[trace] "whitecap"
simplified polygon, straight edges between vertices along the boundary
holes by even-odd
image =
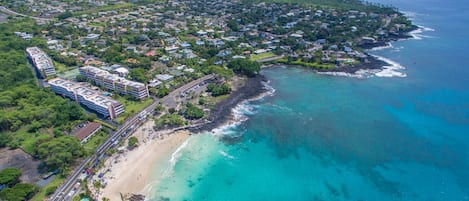
[[[212,130],[210,134],[216,137],[224,136],[237,137],[241,136],[243,134],[235,130],[235,128],[240,125],[243,121],[233,121]]]
[[[229,155],[229,154],[222,150],[220,150],[219,153],[223,156],[229,159],[234,159],[235,157],[231,155]]]
[[[169,162],[169,166],[163,171],[163,177],[167,177],[171,175],[173,171],[174,167],[179,159],[182,155],[182,151],[187,147],[191,138],[189,138],[183,142],[171,155]]]
[[[262,83],[264,87],[263,88],[267,91],[263,93],[265,94],[261,94],[261,96],[257,98],[257,100],[267,96],[273,96],[275,94],[276,90],[277,89],[273,88],[270,84],[269,86],[270,83],[270,80],[266,82],[262,82]],[[254,100],[256,100],[255,98]]]
[[[214,129],[212,129],[211,134],[214,136],[228,136],[239,137],[243,133],[233,130],[238,126],[244,121],[248,120],[248,115],[252,115],[256,113],[257,106],[250,103],[253,101],[260,100],[267,96],[271,96],[275,93],[275,89],[269,85],[270,80],[266,82],[262,82],[266,91],[258,96],[247,100],[244,100],[231,110],[233,117],[233,119],[225,124],[218,127]]]
[[[395,47],[391,44],[393,43],[386,43],[386,45],[384,46],[380,46],[371,48],[369,51],[376,51],[392,48],[393,48]]]
[[[405,69],[405,67],[398,63],[392,60],[381,56],[370,54],[372,56],[378,59],[379,60],[383,61],[390,65],[393,69]]]
[[[363,79],[366,78],[372,77],[374,73],[371,73],[375,70],[361,69],[354,73],[340,72],[318,72],[318,74],[324,75],[337,76],[342,77],[359,78]]]
[[[327,75],[338,76],[356,78],[362,78],[360,79],[368,78],[376,76],[377,77],[404,77],[408,76],[404,73],[399,71],[405,69],[405,67],[396,62],[386,58],[376,55],[369,54],[379,60],[383,61],[389,65],[384,66],[380,69],[361,69],[355,72],[356,73],[336,72],[318,72],[318,74]]]
[[[379,72],[373,73],[378,77],[405,77],[408,76],[404,73],[399,71],[400,70],[404,70],[405,68],[405,67],[398,63],[390,59],[376,55],[370,55],[380,60],[385,62],[390,65],[384,66]]]
[[[427,32],[434,32],[435,30],[435,29],[428,27],[423,26],[421,25],[417,25],[418,27],[419,28],[413,31],[409,32],[409,35],[412,36],[412,39],[421,40],[425,38],[434,38],[436,37],[432,36],[422,34],[422,33]]]
[[[382,71],[375,73],[375,76],[380,77],[405,77],[408,76],[404,73],[400,72],[390,69],[383,69]]]

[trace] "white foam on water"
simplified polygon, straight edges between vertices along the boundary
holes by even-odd
[[[276,90],[277,89],[273,88],[270,84],[269,86],[270,81],[266,81],[268,82],[262,82],[262,83],[264,87],[265,90],[266,88],[266,92],[263,94],[258,98],[256,99],[261,99],[267,96],[273,96],[275,94]]]
[[[143,192],[145,192],[145,195],[149,195],[145,198],[146,201],[150,198],[154,197],[154,189],[160,181],[162,179],[167,178],[172,176],[174,172],[174,168],[177,162],[182,155],[182,151],[187,147],[191,138],[189,138],[183,142],[171,155],[169,162],[169,166],[168,166],[162,171],[161,178],[159,179],[153,179],[153,181],[149,183],[144,187]]]
[[[358,78],[362,79],[371,77],[374,75],[374,71],[376,71],[377,70],[369,69],[360,69],[354,73],[340,72],[318,72],[318,74],[325,75],[335,76],[344,77]]]
[[[391,60],[387,58],[376,55],[371,55],[374,56],[376,58],[389,64],[388,66],[383,66],[383,67],[380,72],[376,72],[375,75],[375,76],[380,77],[404,77],[408,76],[404,73],[399,71],[405,69],[405,67],[396,62]]]
[[[386,46],[380,46],[371,48],[370,51],[377,51],[387,49],[393,48],[395,47],[391,44],[393,43],[386,43]]]
[[[235,157],[231,155],[229,155],[229,154],[222,150],[220,150],[219,153],[223,156],[229,159],[234,159]]]
[[[267,96],[271,96],[275,93],[275,89],[271,86],[269,84],[270,81],[266,82],[262,82],[266,91],[258,96],[251,99],[246,100],[240,103],[232,109],[233,120],[230,121],[225,124],[218,127],[212,130],[211,133],[214,136],[228,136],[239,137],[243,133],[239,132],[233,130],[244,121],[248,120],[248,115],[252,115],[256,113],[256,106],[249,103],[251,102],[262,99]]]
[[[422,33],[427,32],[434,32],[435,30],[435,29],[428,27],[423,26],[421,25],[417,25],[419,28],[413,31],[409,32],[409,33],[412,37],[412,39],[419,40],[421,40],[425,38],[434,38],[436,37],[432,36],[422,34]]]
[[[187,147],[191,138],[189,138],[183,142],[171,155],[169,162],[170,165],[163,171],[163,177],[167,177],[171,175],[178,160],[182,155],[182,151]]]
[[[385,62],[390,65],[383,66],[381,69],[361,69],[355,72],[356,73],[338,72],[318,72],[318,74],[336,76],[338,76],[356,78],[361,78],[361,79],[373,77],[404,77],[408,76],[404,73],[399,71],[406,69],[404,67],[398,63],[387,58],[385,58],[380,56],[369,54],[379,60],[380,60]]]

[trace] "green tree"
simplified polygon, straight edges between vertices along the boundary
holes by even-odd
[[[180,116],[176,114],[166,114],[155,120],[155,125],[157,128],[172,127],[181,126],[185,125],[185,123],[184,119]]]
[[[156,95],[157,97],[162,98],[170,93],[170,89],[164,86],[162,86],[158,91]]]
[[[61,20],[68,18],[73,16],[71,12],[67,11],[68,12],[65,12],[57,16],[58,19]]]
[[[243,74],[249,77],[252,77],[259,73],[259,72],[261,68],[261,64],[257,62],[248,60],[246,59],[235,59],[231,61],[230,61],[227,66],[235,72],[239,74]]]
[[[0,191],[0,200],[11,201],[22,201],[29,200],[37,191],[37,187],[31,184],[30,184],[21,183],[17,184],[11,188],[7,188]]]
[[[129,77],[134,80],[140,82],[145,82],[145,84],[148,80],[145,75],[145,69],[141,68],[133,68],[135,69],[131,69],[129,73]]]
[[[60,136],[62,137],[55,138],[49,141],[39,142],[35,148],[34,153],[36,157],[45,161],[45,163],[49,168],[54,169],[60,168],[62,170],[67,167],[74,162],[76,158],[82,157],[85,153],[81,145],[76,137],[72,136]]]
[[[237,23],[236,20],[233,19],[228,21],[227,26],[233,31],[237,31],[235,32],[239,31],[239,28]]]
[[[211,92],[212,96],[216,97],[217,96],[225,95],[231,93],[231,87],[228,83],[224,83],[220,86],[215,85],[217,84],[211,83],[207,86],[207,91],[210,92]]]
[[[128,141],[128,147],[133,148],[137,146],[138,144],[138,139],[135,137],[133,136],[129,138]]]
[[[194,105],[190,103],[187,103],[185,113],[184,111],[184,116],[188,119],[199,119],[203,117],[204,115],[204,114],[203,110]]]
[[[6,185],[10,186],[15,184],[19,182],[19,179],[21,175],[21,170],[17,168],[6,168],[1,171],[0,172],[0,185]]]

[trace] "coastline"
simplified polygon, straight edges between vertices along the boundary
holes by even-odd
[[[158,133],[144,135],[151,130],[154,123],[152,119],[148,121],[136,131],[133,135],[139,139],[140,145],[133,150],[129,150],[122,154],[113,155],[111,158],[107,159],[105,165],[101,170],[106,172],[104,178],[110,182],[98,193],[99,200],[105,197],[111,200],[121,200],[121,194],[125,196],[134,195],[151,196],[151,189],[158,185],[160,178],[154,173],[163,172],[172,155],[183,143],[187,141],[190,135],[207,131],[211,131],[223,125],[236,120],[232,110],[242,103],[253,99],[260,96],[268,91],[265,87],[266,78],[259,74],[254,77],[248,78],[242,78],[241,84],[234,88],[233,92],[225,99],[216,104],[207,118],[207,122],[198,127],[192,128],[185,130],[166,133],[166,137],[162,139],[157,138]],[[343,67],[325,71],[319,70],[314,70],[319,73],[336,75],[347,74],[353,74],[365,70],[382,70],[386,69],[385,67],[392,64],[378,57],[367,53],[367,61],[353,66]],[[372,45],[364,47],[367,51],[373,48],[388,46],[389,42],[412,38],[411,32],[406,32],[387,40],[379,41]],[[276,64],[268,66],[270,67],[281,66]],[[166,131],[161,131],[160,134]]]
[[[407,76],[403,73],[395,71],[396,69],[401,69],[401,66],[396,68],[394,63],[382,58],[375,55],[370,54],[368,51],[379,48],[385,48],[390,47],[392,42],[403,40],[414,39],[418,39],[414,32],[418,32],[426,30],[426,27],[418,26],[414,25],[413,28],[407,31],[394,34],[382,39],[380,39],[373,43],[368,43],[359,45],[358,47],[363,48],[366,58],[361,62],[359,64],[347,66],[339,66],[335,68],[331,69],[319,69],[315,68],[311,69],[318,73],[328,75],[342,76],[357,77],[361,78],[365,77],[369,77],[370,74],[376,74],[381,77],[392,77],[394,76],[403,77]],[[310,67],[299,65],[294,65],[274,63],[262,67],[265,68],[280,66],[291,66],[304,67],[308,68]],[[385,71],[382,76],[380,75],[380,71]]]
[[[393,64],[376,56],[372,55],[367,52],[376,48],[382,48],[389,47],[391,42],[402,40],[406,40],[410,39],[415,38],[412,34],[412,32],[423,29],[420,27],[414,25],[412,29],[404,32],[400,32],[396,34],[388,36],[387,38],[381,39],[373,43],[362,44],[358,46],[365,50],[366,57],[365,61],[359,64],[350,66],[339,67],[334,69],[321,70],[317,70],[317,72],[334,75],[334,73],[338,73],[355,74],[360,71],[387,70],[386,66],[393,65]]]
[[[157,174],[165,171],[173,153],[188,140],[191,134],[200,133],[204,131],[210,131],[234,120],[233,109],[243,102],[258,97],[267,92],[263,83],[267,79],[261,75],[256,75],[255,77],[247,78],[242,78],[240,85],[233,90],[229,97],[217,103],[210,113],[207,122],[199,127],[185,130],[171,132],[165,131],[153,132],[154,120],[149,120],[137,129],[132,135],[138,138],[139,142],[139,146],[131,150],[125,150],[124,153],[116,153],[106,160],[105,164],[93,178],[92,182],[88,182],[88,186],[92,188],[94,181],[106,181],[107,185],[98,191],[94,192],[99,201],[106,197],[112,200],[121,200],[121,196],[128,197],[132,195],[136,195],[144,197],[151,195],[151,189],[157,186],[160,178]],[[100,173],[103,173],[103,177],[99,178]]]
[[[172,153],[191,136],[188,131],[179,131],[171,133],[153,132],[154,120],[149,120],[132,135],[138,138],[139,142],[139,146],[131,150],[126,149],[121,153],[117,153],[113,155],[105,161],[104,165],[92,180],[88,185],[92,190],[94,181],[104,181],[108,184],[98,191],[94,192],[99,201],[104,198],[108,198],[113,201],[115,200],[120,201],[122,196],[127,197],[133,195],[146,195],[145,189],[149,182],[156,183],[152,180],[152,175],[155,170],[162,170],[166,161],[169,161]],[[98,178],[101,173],[103,174],[102,178]]]
[[[217,103],[213,109],[212,108],[208,117],[208,122],[204,124],[199,127],[190,129],[191,132],[198,133],[204,131],[210,131],[222,125],[234,120],[234,118],[232,110],[241,103],[257,97],[261,95],[267,91],[263,83],[267,81],[263,75],[258,74],[254,77],[249,77],[244,80],[242,86],[240,86],[229,95],[229,97]]]

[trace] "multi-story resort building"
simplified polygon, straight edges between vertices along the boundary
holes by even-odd
[[[52,61],[47,54],[37,47],[30,47],[26,48],[28,58],[32,61],[31,62],[41,76],[42,78],[46,78],[51,75],[55,75],[56,73],[55,69],[53,65]]]
[[[79,83],[66,80],[59,78],[55,78],[48,81],[50,85],[51,90],[58,94],[60,94],[69,98],[76,101],[81,104],[84,105],[90,109],[95,111],[105,117],[110,117],[108,118],[113,119],[124,112],[124,108],[121,103],[106,96],[101,95],[96,91],[85,86]]]
[[[114,91],[120,94],[124,95],[128,95],[133,97],[137,99],[143,99],[149,96],[148,88],[145,84],[128,80],[119,76],[115,74],[112,74],[107,71],[95,67],[89,66],[81,67],[80,66],[79,71],[82,76],[91,80],[97,85],[102,87],[110,91]]]

